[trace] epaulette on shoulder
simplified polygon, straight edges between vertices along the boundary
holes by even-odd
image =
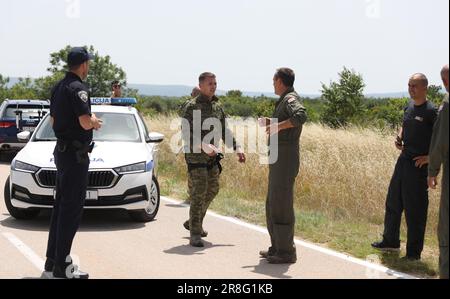
[[[81,82],[77,81],[72,81],[74,82],[71,82],[68,86],[69,89],[73,91],[79,90],[80,89],[85,90],[86,88]]]

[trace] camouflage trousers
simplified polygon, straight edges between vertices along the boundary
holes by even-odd
[[[189,189],[190,203],[190,217],[189,224],[191,232],[191,235],[201,235],[203,228],[203,221],[210,205],[219,192],[219,184],[220,172],[218,167],[214,166],[210,171],[206,168],[200,168],[191,170],[188,174],[190,183]]]

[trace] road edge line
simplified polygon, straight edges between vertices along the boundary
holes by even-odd
[[[324,254],[338,258],[364,267],[384,273],[388,275],[403,279],[421,279],[418,277],[414,276],[391,269],[384,266],[360,259],[326,248],[320,246],[315,244],[300,240],[296,238],[295,241],[296,244],[312,250],[320,252]],[[224,216],[208,210],[207,214],[216,218],[262,233],[267,235],[269,234],[266,228],[264,227],[249,223],[239,219],[227,216]],[[182,202],[168,197],[161,196],[161,199],[172,204],[175,204],[186,207],[189,207],[190,205]]]

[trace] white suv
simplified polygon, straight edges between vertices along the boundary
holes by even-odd
[[[164,136],[158,133],[149,133],[146,125],[136,108],[110,105],[93,106],[92,111],[99,118],[103,120],[103,127],[98,131],[94,131],[94,138],[95,146],[90,158],[89,181],[85,209],[123,209],[128,211],[133,220],[140,222],[148,222],[153,220],[158,212],[160,201],[160,191],[157,176],[158,154],[158,144],[164,140]],[[11,167],[11,173],[5,185],[5,203],[10,214],[17,219],[30,219],[38,215],[41,209],[52,209],[55,197],[56,169],[53,156],[56,140],[50,121],[50,115],[46,115],[33,134],[29,132],[21,132],[18,137],[21,141],[28,143],[12,162]],[[92,99],[93,103],[117,103],[121,105],[130,101],[103,99]]]

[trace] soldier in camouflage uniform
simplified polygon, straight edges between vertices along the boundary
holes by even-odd
[[[441,170],[441,165],[444,165],[442,184],[442,191],[440,207],[439,225],[438,229],[440,248],[440,275],[441,279],[449,279],[449,193],[449,99],[447,94],[443,104],[441,106],[438,119],[435,125],[430,148],[430,162],[428,171],[429,173],[428,184],[430,188],[435,189],[437,188],[437,177]],[[449,67],[448,65],[443,68],[441,75],[447,92],[449,92]]]
[[[267,223],[272,245],[269,250],[260,252],[261,257],[266,258],[269,263],[274,264],[280,264],[295,263],[297,260],[296,250],[294,242],[294,234],[295,216],[293,203],[294,199],[294,183],[299,172],[300,162],[300,138],[303,125],[307,119],[307,115],[306,110],[302,104],[299,95],[294,91],[295,73],[291,69],[283,68],[278,70],[274,77],[274,81],[275,93],[281,97],[276,105],[272,120],[268,119],[261,120],[261,124],[266,125],[268,135],[278,135],[278,161],[270,165],[269,170],[269,183],[266,207]],[[270,150],[275,151],[271,145]]]
[[[180,106],[179,111],[180,117],[182,117],[184,112],[184,110],[189,103],[192,99],[198,97],[201,93],[201,91],[199,87],[194,87],[191,93],[191,98]],[[193,186],[192,181],[190,176],[188,176],[188,197],[186,201],[185,202],[190,204],[191,192]],[[184,225],[187,230],[189,230],[189,221],[186,221]],[[207,236],[207,233],[205,232],[201,235],[205,237]]]
[[[184,107],[182,113],[183,123],[183,138],[185,145],[185,157],[188,168],[188,174],[190,182],[189,191],[191,204],[190,211],[190,218],[188,222],[184,223],[185,228],[190,230],[190,245],[196,247],[204,247],[201,237],[207,237],[207,233],[203,229],[203,221],[209,206],[219,192],[219,179],[221,170],[220,161],[222,155],[218,149],[220,138],[225,142],[227,147],[232,148],[236,151],[241,163],[245,162],[245,156],[233,137],[231,131],[226,128],[226,116],[223,109],[219,104],[219,100],[215,95],[217,87],[216,75],[209,73],[204,73],[199,78],[201,94],[197,97],[189,101]],[[203,130],[204,121],[209,121],[213,120],[213,124],[209,129]],[[215,133],[213,140],[205,140],[206,136],[211,136],[211,133]],[[199,132],[195,131],[197,125]]]

